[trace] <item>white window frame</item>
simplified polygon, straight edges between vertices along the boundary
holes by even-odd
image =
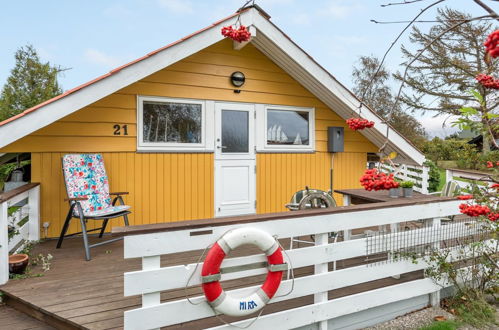
[[[147,152],[214,152],[214,112],[215,102],[207,100],[170,98],[153,96],[137,96],[137,150]],[[201,143],[188,143],[166,142],[143,142],[143,107],[144,101],[174,103],[201,104]]]
[[[270,152],[274,153],[283,152],[289,153],[298,152],[315,152],[315,108],[276,105],[264,104],[256,105],[257,121],[257,152]],[[309,112],[309,145],[271,145],[267,144],[267,113],[269,109],[273,110],[292,111]]]

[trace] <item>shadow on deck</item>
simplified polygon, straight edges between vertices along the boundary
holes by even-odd
[[[84,252],[81,238],[65,239],[62,249],[55,249],[56,240],[49,240],[38,244],[32,251],[33,256],[50,253],[53,257],[49,271],[45,272],[38,265],[31,269],[32,274],[42,273],[43,276],[9,281],[6,285],[0,287],[7,304],[54,327],[62,329],[122,329],[124,311],[140,307],[141,296],[123,297],[123,272],[141,270],[141,259],[123,259],[123,240],[92,249],[92,260],[87,263],[84,259]],[[402,275],[400,279],[386,278],[328,292],[330,298],[336,298],[417,279],[422,277],[422,271]],[[200,251],[162,256],[161,266],[196,263],[202,251]],[[268,305],[263,313],[265,314],[313,303],[313,295]],[[178,328],[199,329],[222,324],[220,320],[214,317],[171,327]],[[262,276],[223,282],[224,288],[233,288],[258,284],[264,280]],[[185,298],[185,291],[179,289],[162,293],[162,301]],[[363,257],[338,262],[338,268],[350,267],[364,263]],[[312,266],[295,270],[296,277],[312,273]],[[187,290],[190,295],[202,294],[199,286]],[[90,242],[96,242],[97,238],[92,237]]]

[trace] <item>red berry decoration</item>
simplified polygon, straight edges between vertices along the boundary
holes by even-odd
[[[458,198],[456,199],[463,200],[468,200],[473,198],[473,195],[461,195],[456,197]]]
[[[494,213],[492,212],[487,215],[487,216],[489,220],[494,222],[498,220],[499,218],[499,213]]]
[[[476,217],[489,214],[491,212],[488,206],[480,205],[459,204],[460,212],[467,215],[472,217]]]
[[[231,39],[238,42],[242,42],[249,41],[251,36],[251,34],[247,28],[246,26],[242,25],[237,29],[233,28],[235,27],[229,26],[223,27],[221,31],[222,35]]]
[[[371,128],[374,126],[374,122],[373,121],[369,121],[363,118],[350,118],[346,120],[346,122],[351,130],[362,130],[366,128]]]
[[[490,34],[484,44],[487,52],[489,53],[491,57],[495,58],[499,56],[499,30],[496,30]]]
[[[360,179],[361,185],[368,191],[388,190],[394,188],[399,188],[399,183],[394,180],[394,175],[392,174],[387,175],[386,173],[380,172],[376,169],[368,169]]]
[[[489,75],[483,74],[478,74],[476,77],[476,79],[483,87],[493,89],[499,89],[499,80]]]

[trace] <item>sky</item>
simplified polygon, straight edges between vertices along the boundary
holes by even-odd
[[[21,46],[31,44],[36,48],[42,60],[69,69],[59,78],[64,90],[77,86],[147,53],[181,38],[235,12],[245,1],[239,0],[65,0],[25,0],[3,2],[0,22],[0,86],[4,84],[14,64],[14,53]],[[411,4],[380,7],[384,4],[404,0],[257,0],[256,3],[272,16],[271,20],[317,61],[347,87],[352,87],[351,74],[353,66],[357,63],[359,56],[372,54],[381,57],[402,28],[401,24],[373,24],[371,18],[380,21],[409,20],[432,1],[424,0]],[[455,131],[448,126],[442,129],[443,118],[432,118],[431,114],[424,115],[416,114],[431,136],[444,136]],[[440,7],[445,5],[476,15],[484,15],[485,11],[471,0],[445,0]],[[393,71],[400,70],[401,57],[399,43],[387,57],[387,68]],[[484,0],[490,6],[499,12],[499,2]],[[424,19],[435,18],[436,9],[424,14]],[[429,27],[429,23],[421,23],[422,28]],[[407,38],[402,38],[401,42],[407,44]]]

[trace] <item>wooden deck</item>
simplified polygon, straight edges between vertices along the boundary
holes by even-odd
[[[11,307],[3,305],[4,306],[0,306],[0,329],[33,330],[51,330],[55,328],[46,324],[27,315],[16,310]]]
[[[64,241],[62,249],[55,250],[56,241],[50,240],[37,245],[31,255],[52,253],[51,269],[45,273],[37,266],[32,269],[32,274],[43,273],[43,277],[35,277],[19,280],[11,280],[0,289],[4,293],[7,304],[54,327],[62,329],[119,329],[123,327],[123,311],[139,307],[142,299],[138,296],[123,297],[123,272],[141,269],[141,259],[124,260],[123,255],[123,242],[119,241],[92,249],[92,260],[87,263],[84,259],[84,253],[81,238],[75,237]],[[329,292],[330,299],[400,283],[422,277],[422,272],[403,274],[400,279],[387,278]],[[162,266],[197,262],[201,251],[163,256],[161,262]],[[269,305],[263,314],[310,304],[314,301],[312,296],[303,297]],[[215,317],[172,327],[177,328],[199,329],[223,323]],[[224,282],[225,289],[258,284],[263,280],[261,276]],[[184,290],[175,290],[162,293],[162,301],[178,299],[185,296]],[[338,262],[338,268],[349,267],[363,263],[362,257]],[[295,270],[296,277],[313,272],[312,266]],[[187,289],[190,295],[200,294],[200,287]],[[256,251],[244,251],[252,254]],[[226,318],[230,322],[236,319]],[[97,237],[90,240],[96,241]]]

